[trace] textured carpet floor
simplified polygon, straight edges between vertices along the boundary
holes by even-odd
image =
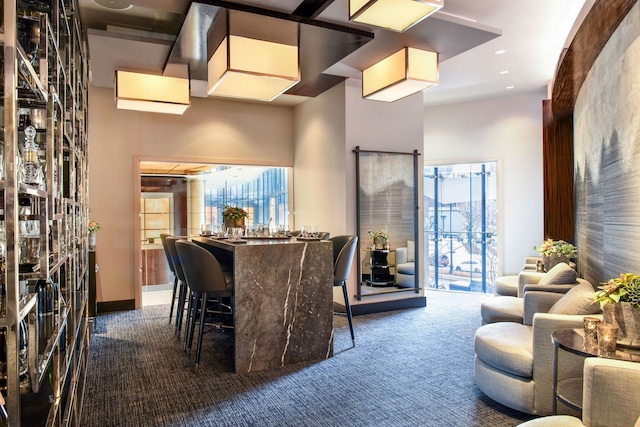
[[[480,323],[480,303],[486,296],[464,293],[428,291],[426,308],[355,317],[356,346],[352,347],[346,319],[336,315],[335,356],[329,360],[279,369],[240,375],[233,373],[230,335],[214,331],[206,335],[200,367],[194,371],[194,354],[186,356],[168,323],[168,306],[150,306],[139,310],[99,316],[91,343],[82,422],[83,426],[387,426],[515,426],[531,417],[504,407],[485,397],[476,387],[473,378],[473,336]]]

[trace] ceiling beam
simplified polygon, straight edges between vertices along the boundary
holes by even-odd
[[[311,19],[315,19],[321,13],[331,4],[335,1],[333,0],[304,0],[291,14],[304,17]]]

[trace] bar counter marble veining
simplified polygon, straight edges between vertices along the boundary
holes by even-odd
[[[196,237],[192,240],[212,252],[222,263],[233,265],[235,289],[234,323],[235,327],[235,372],[250,372],[303,362],[321,360],[331,357],[333,352],[333,250],[331,241],[305,242],[290,240],[251,240],[245,243],[235,243],[203,237]]]

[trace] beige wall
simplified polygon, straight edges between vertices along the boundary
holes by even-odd
[[[294,142],[293,109],[289,107],[212,100],[193,98],[191,108],[182,116],[134,112],[115,109],[113,90],[91,87],[89,97],[89,188],[92,217],[104,226],[99,233],[96,257],[99,265],[97,297],[99,302],[139,299],[135,273],[139,268],[136,248],[139,243],[138,227],[139,197],[139,171],[137,167],[139,160],[169,160],[223,163],[261,164],[287,166],[293,166]]]

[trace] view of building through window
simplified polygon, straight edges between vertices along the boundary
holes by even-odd
[[[247,226],[255,226],[259,224],[269,224],[273,227],[277,225],[288,225],[289,204],[288,185],[288,169],[283,167],[217,166],[211,169],[209,178],[205,175],[203,179],[204,185],[205,220],[208,224],[217,225],[223,225],[222,212],[225,206],[231,206],[243,208],[250,214],[246,222]]]
[[[492,293],[497,267],[497,162],[432,166],[426,167],[424,172],[425,208],[424,230],[425,254],[425,287],[431,288],[466,291]]]

